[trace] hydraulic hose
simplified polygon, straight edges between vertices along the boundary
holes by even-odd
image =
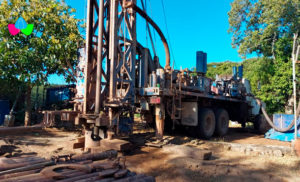
[[[166,63],[165,67],[166,69],[170,69],[170,53],[169,46],[166,39],[164,35],[156,23],[141,9],[132,2],[130,2],[123,6],[123,8],[131,8],[135,11],[141,16],[149,23],[152,25],[152,26],[156,31],[159,35],[163,43],[166,55]]]
[[[257,105],[260,105],[262,112],[265,118],[271,127],[275,130],[279,132],[286,132],[290,130],[290,129],[294,126],[295,120],[294,118],[293,120],[289,125],[288,127],[284,128],[279,128],[276,126],[275,126],[273,122],[270,118],[265,109],[262,105],[260,100],[256,98],[255,98],[257,103],[259,104]],[[296,112],[296,118],[298,118],[300,111],[300,102],[299,102]]]

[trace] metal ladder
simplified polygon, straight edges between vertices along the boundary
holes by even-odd
[[[172,115],[171,119],[174,120],[181,119],[182,103],[182,97],[181,93],[182,89],[181,82],[181,77],[179,77],[179,90],[176,90],[175,88],[175,94],[174,94],[172,99],[173,99]]]

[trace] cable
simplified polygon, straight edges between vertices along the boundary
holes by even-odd
[[[131,3],[125,8],[131,8],[135,11],[142,17],[147,21],[148,21],[150,25],[154,28],[159,35],[164,46],[166,55],[166,62],[165,69],[170,69],[170,52],[169,45],[168,45],[166,37],[164,35],[161,30],[155,22],[141,9],[133,3]]]
[[[152,48],[152,50],[154,54],[154,56],[156,56],[156,52],[154,43],[153,42],[152,33],[151,35],[150,27],[148,21],[146,21],[146,40],[147,42],[146,41],[147,44],[146,44],[148,48],[148,34],[147,33],[149,33],[149,37],[151,42]],[[145,0],[145,4],[144,6],[143,0],[141,0],[142,7],[146,14],[147,14],[146,9],[147,3],[146,5],[146,0]]]
[[[151,30],[148,30],[147,21],[145,21],[146,31],[145,30],[146,38],[146,47],[148,47],[148,36],[147,31],[149,31]],[[147,14],[147,0],[145,0],[144,4],[145,4],[144,10]],[[141,0],[141,1],[143,5],[143,0]]]
[[[165,6],[163,0],[161,0],[161,2],[163,10],[165,24],[168,38],[170,43],[170,47],[173,60],[173,66],[174,68],[174,63],[176,68],[175,58],[174,57],[174,53],[172,47],[172,45],[169,32],[168,30],[167,21],[165,10]]]

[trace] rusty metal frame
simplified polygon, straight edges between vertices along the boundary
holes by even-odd
[[[86,45],[86,61],[87,61],[85,69],[85,88],[84,101],[83,114],[89,114],[93,113],[93,108],[95,108],[94,112],[99,114],[101,109],[100,109],[102,104],[101,100],[107,95],[106,90],[108,79],[109,71],[103,68],[103,65],[106,65],[106,68],[109,67],[108,52],[108,35],[109,31],[108,27],[109,7],[109,1],[105,0],[99,0],[99,4],[96,0],[88,0],[87,9],[87,16],[88,14],[87,22]],[[98,28],[98,33],[96,32]]]
[[[109,102],[115,105],[119,106],[125,103],[133,105],[134,103],[135,74],[136,56],[136,49],[137,45],[136,40],[136,17],[135,12],[131,9],[126,9],[122,8],[124,3],[131,2],[136,4],[136,0],[124,1],[126,0],[120,1],[112,0],[111,2],[110,11],[111,15],[110,20],[110,28],[109,51],[110,49],[109,59],[111,60],[110,73],[109,96]]]
[[[120,113],[119,111],[119,107],[130,106],[134,105],[135,93],[135,76],[136,72],[135,68],[136,64],[137,47],[136,36],[136,16],[135,11],[131,8],[123,8],[128,2],[132,3],[136,3],[136,0],[88,0],[87,9],[87,14],[86,53],[85,81],[85,88],[83,108],[83,113],[82,117],[87,119],[91,124],[93,119],[96,123],[96,119],[100,117],[100,113],[104,111],[109,117],[110,125],[113,125],[112,120],[117,119]]]
[[[113,130],[118,134],[119,122],[125,117],[133,117],[133,112],[135,112],[135,105],[138,99],[136,81],[137,72],[136,68],[144,59],[143,51],[147,51],[137,42],[136,27],[136,13],[142,16],[148,23],[152,25],[162,39],[165,48],[166,58],[166,70],[170,71],[170,53],[167,41],[162,32],[154,21],[141,9],[136,6],[136,0],[88,0],[87,9],[86,58],[86,65],[84,70],[85,80],[85,89],[82,113],[78,115],[76,120],[78,124],[84,120],[83,124],[89,125],[94,128],[92,136],[99,136],[99,130],[103,125]],[[155,63],[154,69],[160,67],[157,59]],[[138,70],[143,73],[146,80],[148,76],[144,71]]]

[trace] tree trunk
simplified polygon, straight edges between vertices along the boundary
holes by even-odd
[[[26,99],[25,114],[25,126],[29,126],[31,121],[31,87],[29,84],[27,87],[26,95]]]

